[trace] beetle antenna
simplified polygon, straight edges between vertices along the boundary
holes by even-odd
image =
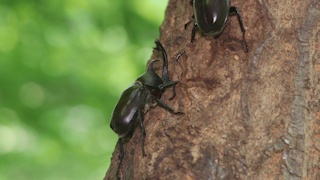
[[[161,50],[163,55],[164,60],[163,69],[162,80],[163,78],[164,82],[169,82],[170,80],[169,81],[168,70],[168,61],[167,54],[164,48],[158,39],[156,39],[155,44],[157,45],[156,49]]]

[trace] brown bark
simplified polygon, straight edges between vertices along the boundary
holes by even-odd
[[[316,0],[291,0],[286,1],[266,0],[231,1],[232,5],[238,7],[241,12],[250,52],[246,53],[237,17],[230,17],[228,25],[220,37],[216,38],[201,35],[197,30],[195,42],[190,44],[191,24],[185,31],[184,26],[193,14],[193,9],[188,0],[170,0],[164,21],[160,29],[160,40],[166,49],[169,57],[169,71],[171,80],[180,81],[176,88],[177,96],[172,101],[168,101],[172,94],[172,89],[167,90],[161,99],[175,110],[185,112],[184,116],[171,114],[158,106],[145,115],[144,123],[147,135],[145,145],[146,157],[142,157],[141,146],[142,135],[139,126],[131,139],[125,146],[125,155],[120,172],[122,179],[170,179],[174,180],[231,179],[306,179],[311,180],[320,179],[320,53],[319,49],[320,37],[320,2]],[[112,163],[104,179],[116,179],[119,150],[117,146],[113,155]],[[183,50],[187,52],[180,57],[178,64],[174,64],[173,60],[176,55]],[[154,51],[152,59],[162,59],[161,53]],[[157,68],[160,75],[162,64],[158,63]]]

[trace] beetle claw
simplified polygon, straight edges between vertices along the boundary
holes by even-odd
[[[175,89],[176,85],[177,84],[173,85],[173,95],[169,100],[170,102],[173,98],[174,100],[174,98],[176,95],[176,90]]]

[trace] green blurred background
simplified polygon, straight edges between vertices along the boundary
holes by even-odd
[[[74,179],[81,180],[102,179],[109,167],[112,153],[117,141],[117,136],[109,127],[110,116],[117,101],[123,90],[145,71],[147,60],[151,57],[154,41],[159,35],[159,27],[163,20],[168,0],[0,0],[0,180],[69,180]]]

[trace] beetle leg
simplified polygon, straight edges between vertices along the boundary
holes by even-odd
[[[185,29],[186,29],[188,25],[192,22],[193,22],[194,18],[194,15],[193,15],[191,20],[185,24]]]
[[[230,13],[229,11],[230,16],[237,15],[238,17],[239,22],[241,30],[243,34],[243,37],[246,48],[246,51],[244,52],[248,52],[248,47],[245,37],[245,30],[243,25],[242,18],[240,14],[240,12],[238,8],[231,6],[230,9]]]
[[[175,60],[175,64],[179,63],[178,62],[179,57],[186,52],[184,51],[182,51],[182,52],[178,54]],[[175,89],[176,85],[173,85],[173,96],[169,99],[170,101],[175,97],[176,93]]]
[[[162,90],[169,87],[178,83],[180,81],[173,81],[169,82],[166,83],[162,84],[161,84],[158,86],[160,90]]]
[[[146,156],[144,149],[144,145],[146,134],[145,129],[143,123],[143,118],[141,114],[142,111],[140,109],[138,112],[138,117],[139,121],[142,131],[143,136],[142,143],[142,152],[143,156]]]
[[[195,28],[197,27],[197,23],[195,23],[192,29],[191,38],[191,42],[193,42],[195,38]],[[193,15],[191,20],[189,22],[185,24],[185,30],[187,27],[187,25],[191,23],[192,22],[193,22],[195,16]]]
[[[179,57],[186,52],[184,51],[182,51],[182,52],[178,54],[175,60],[175,64],[179,63],[178,62]]]
[[[175,86],[179,81],[172,81],[174,82],[169,82],[159,85],[159,88],[162,90],[173,85],[173,96],[168,100],[172,100],[175,96],[176,95]]]
[[[197,23],[195,23],[192,29],[191,40],[191,42],[193,42],[195,38],[195,32],[197,25]]]
[[[159,99],[156,99],[156,100],[161,106],[163,108],[174,114],[185,114],[182,112],[174,112],[173,109],[172,109],[167,105]]]
[[[116,174],[118,179],[121,179],[119,175],[119,174],[121,163],[123,159],[124,155],[124,151],[122,139],[119,138],[118,143],[119,143],[120,151],[119,159],[120,161],[119,166],[118,164],[117,174]]]

